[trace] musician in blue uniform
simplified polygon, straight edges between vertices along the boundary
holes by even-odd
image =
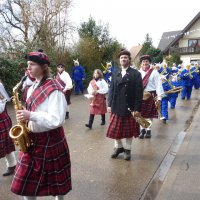
[[[168,119],[168,102],[170,101],[171,95],[172,94],[167,94],[163,96],[161,102],[161,115],[163,116],[159,119],[163,121],[163,124],[164,122],[165,124]],[[164,92],[171,90],[172,88],[167,80],[167,78],[163,75],[161,76],[162,84]]]
[[[181,98],[184,100],[187,96],[188,101],[191,98],[192,90],[194,83],[194,79],[196,75],[196,72],[191,70],[191,66],[189,65],[187,65],[185,69],[184,68],[181,74],[182,84],[183,89],[181,94]]]
[[[114,67],[111,62],[107,63],[106,62],[106,67],[104,67],[103,76],[104,76],[104,80],[109,84],[110,84],[113,71],[114,71]]]
[[[195,75],[194,86],[195,89],[199,89],[200,87],[200,67],[197,62],[194,64],[194,68],[193,68],[195,71],[196,77]]]
[[[156,71],[157,70],[160,75],[163,75],[168,79],[171,72],[172,71],[168,68],[166,63],[162,64],[163,65],[159,64],[156,64],[155,67]]]
[[[173,63],[173,65],[171,69],[171,75],[176,75],[178,72],[178,66],[177,68],[176,63]]]
[[[174,109],[176,105],[176,100],[177,102],[178,94],[181,92],[174,92],[176,93],[172,93],[170,96],[170,105],[171,109]],[[174,89],[175,88],[180,87],[181,86],[181,82],[182,81],[178,80],[178,75],[174,75],[176,76],[172,76],[170,82]]]

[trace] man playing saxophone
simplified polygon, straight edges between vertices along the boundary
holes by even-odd
[[[27,110],[18,110],[16,116],[18,121],[28,121],[28,128],[30,132],[28,136],[32,142],[32,146],[28,148],[27,152],[20,151],[19,159],[16,168],[15,174],[11,186],[11,191],[16,194],[22,195],[25,200],[35,200],[37,196],[56,196],[56,200],[63,200],[65,195],[71,190],[71,166],[69,150],[62,125],[64,123],[67,106],[66,99],[61,87],[58,84],[58,82],[50,78],[49,68],[50,62],[48,56],[42,52],[29,52],[26,57],[28,66],[28,70],[31,76],[35,78],[36,80],[33,85],[29,88],[27,95],[26,106]]]

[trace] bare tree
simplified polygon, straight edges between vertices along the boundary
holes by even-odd
[[[31,49],[41,47],[47,50],[50,48],[65,48],[66,44],[67,35],[70,29],[72,31],[72,27],[69,22],[68,11],[71,4],[71,0],[7,0],[2,4],[0,6],[0,42],[7,46],[4,48],[14,48],[18,45],[22,46],[26,49]]]

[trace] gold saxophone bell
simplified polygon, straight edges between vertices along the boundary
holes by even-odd
[[[23,126],[19,125],[16,125],[12,127],[9,132],[9,136],[13,139],[16,145],[19,146],[22,152],[27,152],[27,147],[31,146],[30,145],[30,144],[29,140],[26,139],[24,135],[24,131],[25,133]]]

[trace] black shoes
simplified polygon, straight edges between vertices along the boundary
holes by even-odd
[[[105,121],[103,121],[102,120],[101,125],[105,125]]]
[[[88,124],[86,124],[84,125],[90,129],[92,129],[92,125]]]
[[[8,167],[7,170],[3,175],[4,176],[8,176],[14,174],[15,168],[17,166],[12,166],[14,167]]]
[[[120,153],[124,153],[124,160],[125,160],[129,161],[131,158],[131,150],[124,149],[123,147],[119,148],[114,148],[114,151],[112,155],[111,154],[111,158],[117,158]]]
[[[124,154],[124,160],[125,160],[129,161],[131,158],[131,150],[129,150],[125,149]]]
[[[146,134],[146,130],[144,129],[142,129],[140,135],[139,134],[139,139],[143,139],[145,134]]]
[[[149,139],[150,137],[151,139],[151,130],[147,130],[146,135],[145,133],[145,138]]]
[[[151,130],[147,130],[147,131],[144,129],[142,129],[140,135],[139,134],[139,139],[141,139],[148,138],[146,139],[151,138]]]
[[[66,112],[66,114],[65,119],[69,119],[69,112]]]
[[[120,148],[114,148],[114,151],[112,155],[111,154],[111,158],[117,158],[117,157],[119,154],[124,152],[126,150],[122,147]]]

